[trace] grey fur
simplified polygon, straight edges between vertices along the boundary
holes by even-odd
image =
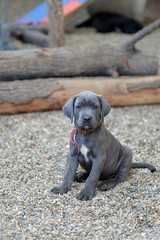
[[[67,160],[67,166],[65,176],[63,182],[60,186],[56,186],[51,189],[51,193],[60,194],[67,193],[71,188],[73,181],[76,180],[79,182],[86,180],[86,183],[84,187],[77,196],[77,199],[82,200],[91,200],[95,193],[95,189],[98,184],[99,180],[103,181],[98,186],[100,190],[105,191],[114,187],[118,184],[127,180],[128,172],[131,167],[135,168],[140,167],[148,168],[152,172],[156,171],[155,167],[150,164],[144,163],[132,163],[132,153],[129,147],[120,145],[122,144],[104,127],[103,120],[110,110],[110,106],[106,100],[101,96],[88,91],[85,91],[76,96],[74,96],[64,105],[63,110],[64,114],[71,119],[71,123],[74,120],[75,125],[78,130],[75,137],[80,151],[77,154],[77,147],[72,143],[70,143],[70,151]],[[86,172],[75,174],[79,163]],[[85,133],[79,133],[85,130],[91,130],[91,132]]]

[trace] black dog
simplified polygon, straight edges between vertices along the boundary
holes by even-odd
[[[113,13],[104,12],[100,12],[94,15],[88,20],[79,25],[77,25],[77,28],[84,27],[92,27],[96,29],[98,33],[99,32],[103,33],[110,32],[121,32],[129,34],[135,33],[140,30],[142,29],[142,25],[138,22],[132,19],[119,14]]]

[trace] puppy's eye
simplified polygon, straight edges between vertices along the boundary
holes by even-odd
[[[98,105],[94,105],[93,107],[94,109],[98,109]]]
[[[81,105],[76,105],[76,109],[80,109],[81,107]]]

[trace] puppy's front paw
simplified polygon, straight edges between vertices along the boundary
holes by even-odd
[[[66,193],[70,190],[67,186],[61,185],[53,187],[50,191],[55,194],[61,194]]]
[[[85,189],[82,189],[77,197],[78,200],[86,201],[91,200],[94,196],[94,192],[89,191],[84,188]]]

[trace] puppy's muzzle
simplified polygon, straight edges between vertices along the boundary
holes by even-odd
[[[83,115],[85,116],[81,116],[79,123],[80,124],[78,124],[81,129],[90,129],[94,128],[94,123],[95,125],[94,121],[93,116],[89,115]]]

